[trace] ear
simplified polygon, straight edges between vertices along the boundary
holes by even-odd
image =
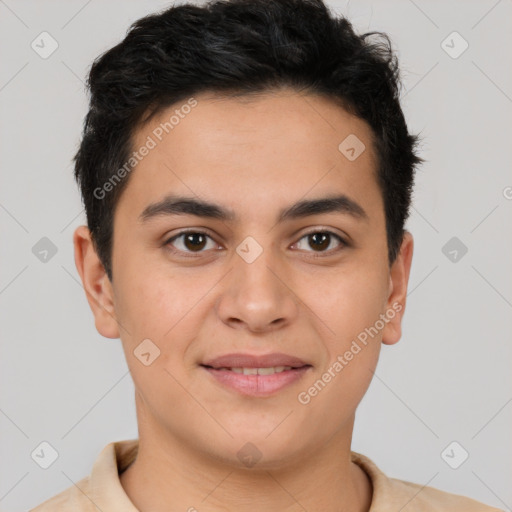
[[[96,252],[89,229],[85,226],[79,226],[75,231],[73,237],[75,260],[76,267],[80,276],[87,299],[95,318],[95,325],[98,332],[103,336],[109,338],[120,338],[118,323],[115,314],[112,285],[100,260]]]
[[[382,343],[390,345],[397,343],[401,337],[401,325],[402,319],[405,309],[408,283],[413,253],[413,237],[410,232],[405,231],[399,254],[391,267],[389,281],[389,294],[386,306],[386,310],[389,321],[385,324],[382,337]]]

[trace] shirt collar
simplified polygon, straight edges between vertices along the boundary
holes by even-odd
[[[125,470],[131,462],[135,459],[138,449],[138,439],[131,439],[111,443],[104,447],[98,456],[92,468],[89,481],[90,487],[90,499],[100,510],[112,512],[139,512],[129,498],[121,484],[118,474]]]

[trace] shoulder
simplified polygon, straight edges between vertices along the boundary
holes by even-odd
[[[426,486],[420,484],[388,477],[373,461],[364,455],[352,451],[352,461],[358,465],[365,471],[373,485],[373,493],[370,512],[385,512],[389,510],[401,510],[415,512],[503,512],[502,509],[495,508],[468,497],[443,491],[434,487]]]
[[[72,510],[78,512],[86,512],[93,511],[97,512],[97,510],[93,503],[87,498],[89,486],[90,486],[89,477],[86,477],[40,504],[34,508],[30,509],[29,512],[59,512]]]
[[[406,510],[412,510],[420,512],[440,511],[461,512],[503,512],[502,510],[487,505],[483,503],[468,497],[443,491],[436,488],[398,479],[389,478],[390,486],[390,491],[399,499],[401,499],[400,504],[404,499],[408,500],[409,505]]]
[[[97,512],[101,509],[105,512],[115,509],[127,512],[137,512],[124,490],[119,480],[119,472],[126,468],[136,456],[138,448],[138,439],[111,442],[101,450],[94,463],[90,474],[32,509],[28,512]]]

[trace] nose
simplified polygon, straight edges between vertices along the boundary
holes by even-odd
[[[278,265],[277,259],[272,257],[270,250],[265,250],[256,260],[249,263],[237,254],[234,255],[234,267],[227,275],[224,281],[224,287],[216,305],[217,313],[223,322],[232,328],[243,329],[253,332],[270,332],[290,324],[298,317],[298,299],[294,293],[290,275],[282,266]]]

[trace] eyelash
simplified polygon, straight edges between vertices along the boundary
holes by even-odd
[[[311,257],[315,258],[322,257],[325,255],[329,256],[339,252],[350,245],[338,234],[326,229],[326,230],[317,229],[317,230],[305,233],[294,245],[301,241],[303,239],[315,234],[326,234],[336,239],[340,243],[340,247],[326,251],[305,251],[310,252],[314,253]],[[164,244],[171,253],[178,254],[193,258],[194,258],[199,256],[206,251],[203,250],[195,252],[191,251],[183,251],[172,247],[172,242],[188,234],[196,234],[208,237],[213,240],[213,238],[206,232],[198,230],[183,230],[169,238]]]

